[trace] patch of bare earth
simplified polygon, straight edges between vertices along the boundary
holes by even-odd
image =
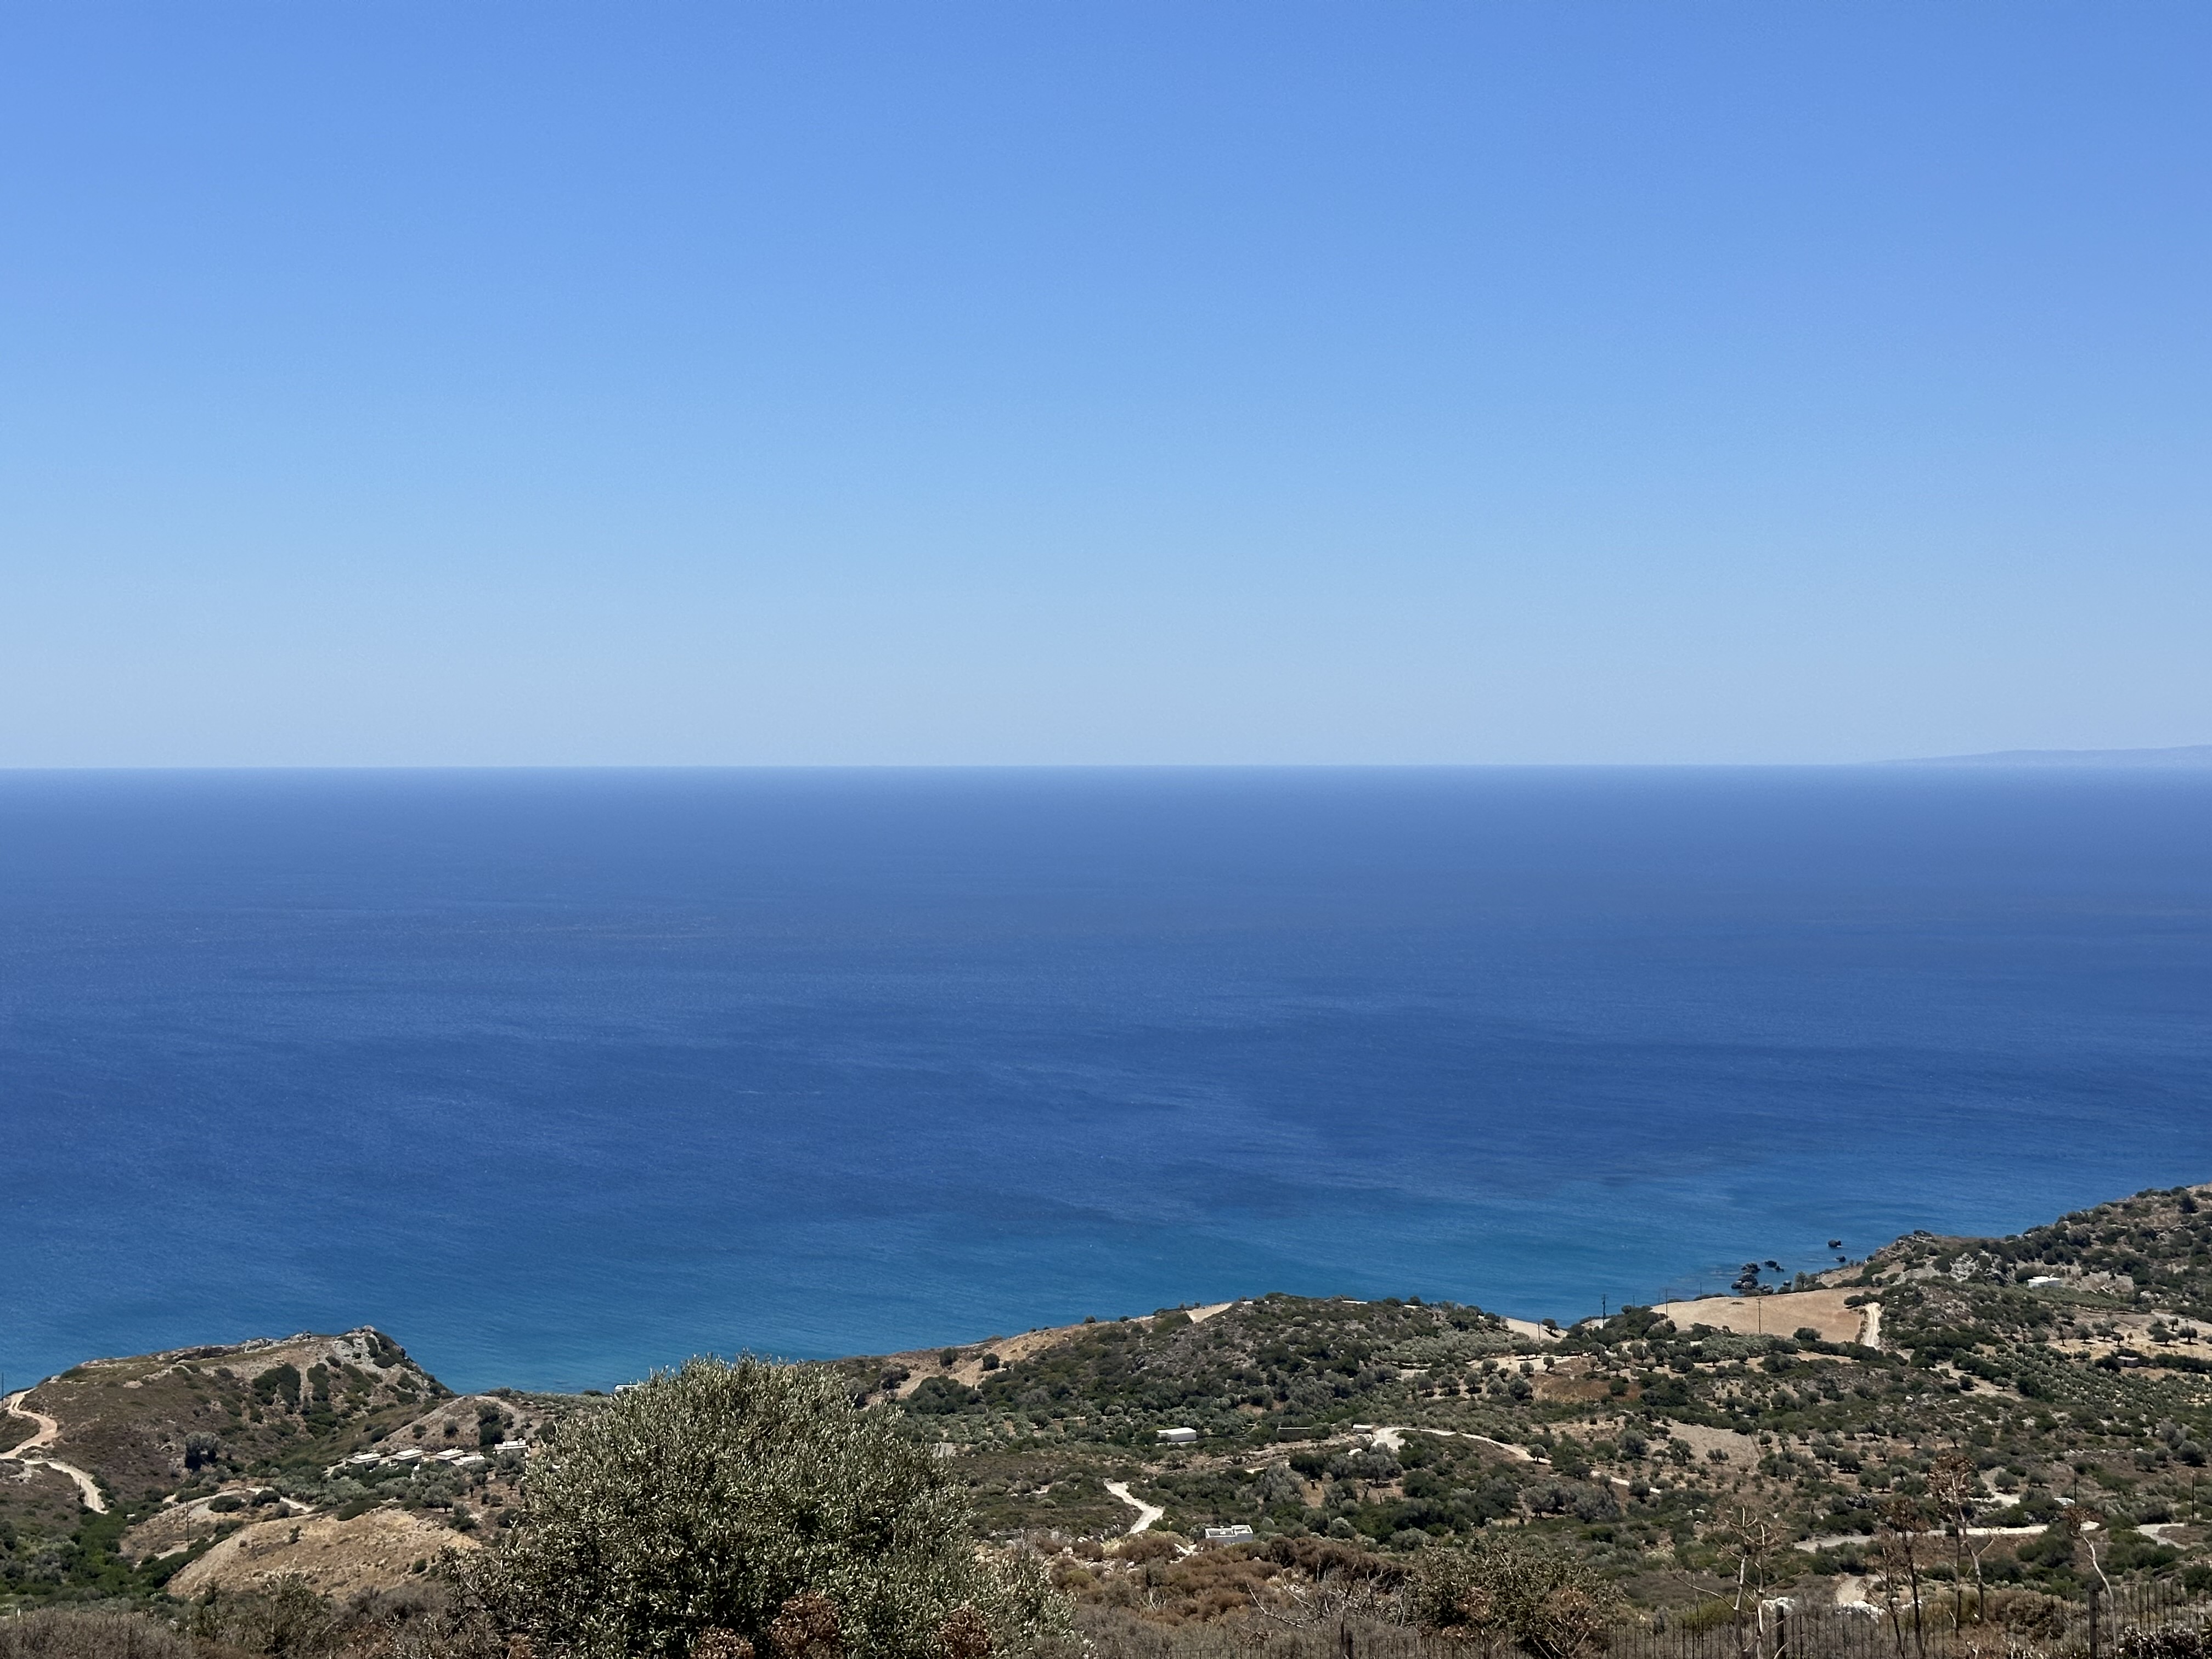
[[[213,1588],[233,1591],[259,1587],[289,1575],[300,1575],[318,1593],[338,1597],[362,1589],[393,1587],[407,1579],[416,1563],[434,1559],[443,1549],[472,1550],[482,1547],[477,1540],[406,1510],[378,1509],[345,1521],[329,1515],[270,1521],[245,1527],[178,1573],[167,1586],[171,1595],[189,1599]]]
[[[1752,1437],[1717,1427],[1675,1422],[1668,1425],[1671,1439],[1687,1446],[1698,1461],[1712,1461],[1710,1455],[1716,1449],[1723,1453],[1729,1461],[1739,1466],[1756,1465],[1760,1452],[1757,1442]]]
[[[1860,1342],[1866,1323],[1864,1305],[1845,1306],[1846,1300],[1863,1294],[1842,1287],[1749,1297],[1719,1297],[1660,1304],[1654,1310],[1685,1333],[1698,1323],[1739,1334],[1790,1337],[1800,1328],[1814,1328],[1824,1341],[1844,1343]]]
[[[1557,1328],[1523,1319],[1503,1318],[1502,1322],[1511,1334],[1524,1340],[1542,1342],[1556,1342],[1564,1339],[1562,1334]]]

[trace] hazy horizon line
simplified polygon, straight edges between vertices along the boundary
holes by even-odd
[[[1981,769],[2049,769],[2075,765],[2084,769],[2182,769],[2212,765],[2212,744],[2120,749],[2014,749],[1925,757],[1884,757],[1859,760],[1660,761],[1581,760],[1466,761],[1013,761],[629,762],[623,761],[523,762],[89,763],[0,766],[0,775],[131,774],[588,772],[1064,772],[1605,770],[1835,770],[1869,768],[1955,766]]]

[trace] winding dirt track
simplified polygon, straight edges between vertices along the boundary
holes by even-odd
[[[91,1474],[57,1458],[32,1455],[56,1442],[61,1429],[56,1419],[27,1408],[24,1403],[29,1390],[24,1390],[5,1397],[3,1403],[10,1413],[28,1419],[39,1425],[37,1432],[0,1457],[0,1461],[20,1462],[27,1469],[41,1466],[63,1474],[77,1485],[84,1505],[94,1513],[105,1514],[108,1505]]]
[[[1128,1528],[1129,1534],[1143,1534],[1165,1514],[1164,1509],[1147,1504],[1133,1494],[1126,1482],[1108,1481],[1103,1483],[1106,1491],[1124,1504],[1139,1510],[1138,1519]]]
[[[1468,1431],[1421,1426],[1378,1426],[1361,1431],[1368,1433],[1372,1443],[1395,1453],[1402,1448],[1405,1434],[1421,1433],[1443,1437],[1465,1439],[1492,1448],[1513,1460],[1533,1463],[1548,1463],[1549,1460],[1538,1456],[1522,1446]]]

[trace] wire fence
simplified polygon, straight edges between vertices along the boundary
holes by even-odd
[[[1607,1647],[1611,1659],[1997,1659],[2001,1656],[2108,1659],[2122,1651],[2124,1635],[2155,1631],[2203,1632],[2212,1615],[2212,1603],[2191,1595],[2178,1583],[2126,1584],[2080,1604],[2038,1596],[1991,1603],[1987,1618],[1978,1618],[1972,1591],[1955,1600],[1948,1586],[1928,1587],[1917,1620],[1909,1598],[1881,1607],[1800,1608],[1773,1602],[1737,1619],[1661,1618],[1615,1626]]]
[[[2125,1584],[2086,1605],[2039,1596],[1992,1601],[1988,1620],[1977,1621],[1972,1592],[1966,1596],[1963,1621],[1948,1586],[1925,1590],[1917,1628],[1909,1599],[1892,1609],[1796,1608],[1774,1601],[1737,1622],[1713,1607],[1620,1622],[1607,1633],[1606,1659],[2212,1659],[2212,1601],[2190,1595],[2179,1583]],[[1079,1620],[1091,1659],[1525,1659],[1514,1646],[1426,1635],[1410,1625],[1364,1618],[1322,1621],[1304,1630],[1228,1621],[1160,1625],[1127,1614],[1089,1609]],[[2151,1646],[2141,1639],[2148,1632],[2189,1638]]]

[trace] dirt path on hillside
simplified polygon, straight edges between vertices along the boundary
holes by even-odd
[[[1372,1443],[1395,1454],[1402,1449],[1405,1434],[1418,1433],[1470,1440],[1504,1453],[1514,1460],[1533,1463],[1548,1463],[1549,1460],[1537,1455],[1523,1447],[1472,1432],[1424,1426],[1355,1426],[1355,1432],[1369,1434]]]
[[[91,1474],[57,1458],[32,1455],[55,1443],[61,1431],[58,1420],[30,1409],[24,1404],[29,1389],[6,1397],[4,1402],[10,1413],[30,1419],[40,1426],[36,1433],[0,1457],[0,1461],[21,1462],[27,1468],[43,1467],[64,1475],[78,1486],[83,1504],[95,1514],[106,1514],[108,1505]]]
[[[24,1405],[28,1389],[0,1398],[0,1407],[4,1407],[7,1413],[25,1419],[38,1425],[36,1431],[31,1437],[15,1444],[12,1449],[0,1455],[13,1458],[17,1453],[33,1451],[51,1444],[58,1435],[59,1428],[57,1420],[30,1410]]]
[[[1869,1534],[1819,1535],[1795,1541],[1790,1547],[1809,1553],[1850,1546],[1867,1546],[1874,1541]],[[2048,1529],[2044,1524],[2009,1528],[1990,1527],[1968,1527],[1962,1529],[1962,1535],[1971,1538],[2034,1537],[2043,1535]],[[2082,1531],[2100,1530],[2099,1522],[2084,1522]],[[2142,1528],[2148,1536],[2152,1528]],[[1931,1536],[1949,1536],[1945,1533]]]
[[[1139,1510],[1138,1519],[1128,1528],[1128,1534],[1133,1535],[1145,1532],[1164,1516],[1164,1509],[1148,1504],[1133,1495],[1127,1482],[1108,1481],[1103,1483],[1106,1491],[1124,1504]]]

